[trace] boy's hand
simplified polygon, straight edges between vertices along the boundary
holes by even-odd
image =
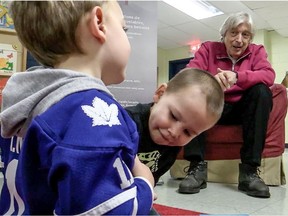
[[[133,168],[132,173],[134,177],[140,176],[146,178],[150,183],[153,188],[154,188],[155,183],[154,178],[149,168],[139,160],[138,156],[136,156],[135,159],[134,167]],[[157,199],[157,195],[154,191],[153,193],[153,200],[155,200]]]

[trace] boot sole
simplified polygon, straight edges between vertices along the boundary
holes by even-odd
[[[181,188],[179,187],[178,191],[179,193],[188,194],[192,194],[199,193],[200,191],[200,189],[204,189],[207,188],[207,183],[205,182],[202,184],[201,184],[199,188],[195,188],[183,187],[185,188],[181,187]]]
[[[269,192],[265,191],[250,191],[247,189],[243,187],[239,187],[238,185],[238,190],[244,192],[248,195],[253,197],[262,198],[270,198],[270,192],[268,191]]]

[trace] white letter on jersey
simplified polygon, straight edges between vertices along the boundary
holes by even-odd
[[[10,196],[10,206],[8,212],[7,212],[3,215],[12,215],[14,212],[15,211],[14,206],[14,197],[16,201],[18,206],[18,211],[17,215],[22,215],[24,211],[25,208],[23,200],[22,200],[17,191],[17,189],[15,183],[16,175],[16,171],[18,163],[18,160],[13,159],[9,164],[8,164],[6,172],[7,186]]]
[[[132,174],[124,162],[122,163],[120,159],[121,158],[117,158],[112,166],[116,168],[120,177],[121,181],[122,182],[120,186],[121,186],[121,189],[124,189],[130,187],[131,185],[134,181]],[[130,179],[131,180],[127,179],[124,169],[123,165],[125,166],[127,171],[128,171],[130,176]]]

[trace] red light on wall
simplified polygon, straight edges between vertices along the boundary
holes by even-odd
[[[195,53],[200,47],[202,42],[199,40],[193,40],[193,41],[189,43],[190,48],[189,51],[191,54],[195,54]]]

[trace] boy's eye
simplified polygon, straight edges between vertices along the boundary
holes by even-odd
[[[184,130],[184,133],[188,136],[190,136],[190,132],[188,130]]]
[[[173,113],[171,111],[171,116],[174,120],[178,120],[177,119]]]
[[[128,27],[124,26],[123,28],[124,32],[127,32],[128,31]]]

